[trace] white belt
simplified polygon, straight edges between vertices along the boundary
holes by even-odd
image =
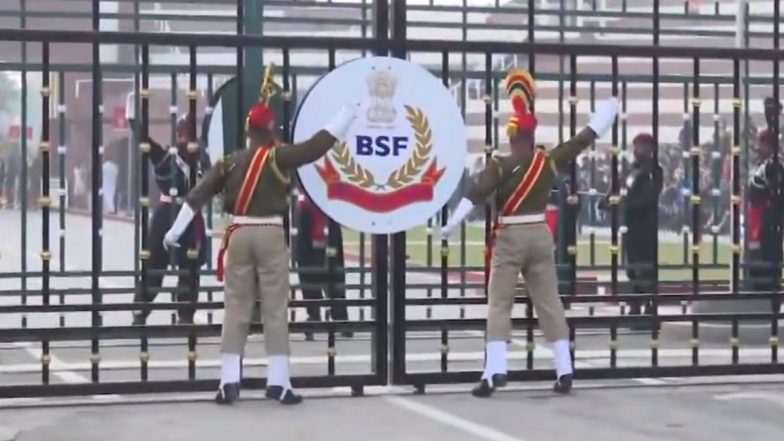
[[[160,195],[160,202],[165,203],[170,203],[174,202],[178,204],[182,203],[183,199],[179,197],[173,198],[171,196],[165,195],[161,194],[163,195]]]
[[[499,223],[505,225],[524,224],[528,224],[544,222],[546,219],[545,214],[541,213],[534,214],[530,214],[509,216],[499,216]]]
[[[263,217],[243,216],[234,216],[232,220],[233,224],[248,225],[283,225],[283,220],[281,216],[267,216]]]

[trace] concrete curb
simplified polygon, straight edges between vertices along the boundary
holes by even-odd
[[[0,441],[15,441],[19,435],[19,431],[15,429],[9,428],[10,427],[0,425]]]

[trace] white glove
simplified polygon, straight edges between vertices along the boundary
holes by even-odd
[[[441,240],[447,240],[454,230],[468,215],[474,209],[474,204],[469,200],[463,197],[460,202],[452,214],[446,225],[441,230]]]
[[[348,131],[349,127],[356,117],[361,104],[358,102],[344,105],[342,109],[325,125],[323,129],[330,133],[333,136],[338,139],[343,139]]]
[[[617,97],[613,97],[598,104],[597,108],[588,125],[597,135],[598,138],[602,137],[613,124],[617,115],[619,102]]]
[[[184,203],[179,212],[172,226],[165,235],[163,241],[164,248],[169,251],[169,248],[179,248],[178,240],[188,226],[195,215],[195,213],[191,207],[186,203]]]
[[[125,109],[125,116],[126,120],[131,120],[135,119],[135,94],[132,92],[127,94],[126,98]]]

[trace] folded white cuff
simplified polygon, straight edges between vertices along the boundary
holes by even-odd
[[[287,356],[279,355],[275,355],[273,356],[269,356],[268,361],[267,382],[268,386],[280,386],[286,389],[291,389],[290,375],[289,370],[289,360]]]
[[[596,113],[592,117],[587,126],[591,128],[597,135],[597,137],[602,137],[612,126],[616,118],[618,110],[618,100],[615,96],[597,105]]]
[[[356,115],[356,105],[351,105],[345,107],[323,127],[328,132],[334,137],[338,139],[344,139],[349,128]]]
[[[455,209],[453,213],[447,224],[449,226],[454,226],[460,224],[470,213],[474,209],[474,204],[469,200],[463,197]]]
[[[174,234],[178,238],[180,237],[188,226],[195,215],[195,213],[188,203],[184,203],[181,208],[177,216],[170,229],[170,232]]]

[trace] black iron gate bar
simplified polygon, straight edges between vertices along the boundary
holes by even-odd
[[[732,315],[732,320],[736,320],[746,318],[748,318],[748,316],[744,316]],[[778,314],[775,314],[771,315],[763,315],[766,317],[771,317],[774,323],[777,319],[778,318]],[[450,325],[450,328],[452,328],[451,323],[442,323],[438,325],[443,331],[445,325],[448,324]],[[472,324],[468,321],[462,324],[458,327],[462,327],[468,325],[474,325],[476,324]],[[416,328],[416,324],[412,322],[407,323],[412,327],[409,329],[414,329]],[[93,328],[85,328],[87,329],[91,329],[91,334],[89,335],[95,336],[95,331],[97,331]],[[42,341],[49,338],[48,334],[44,334],[43,336],[42,334]],[[95,371],[95,367],[96,369],[98,363],[94,356],[94,360],[95,362],[93,365]],[[667,317],[660,317],[661,321],[666,321]],[[191,332],[195,332],[194,330],[188,329],[189,334],[187,335],[192,335]],[[94,375],[95,380],[93,381],[97,381],[97,375]],[[576,59],[576,55],[572,55],[573,59]],[[717,318],[713,316],[710,317],[713,318],[720,319],[722,318]],[[773,347],[774,351],[773,354],[775,354],[775,346]],[[443,42],[439,42],[442,46],[443,46]],[[96,106],[95,111],[99,110]],[[528,325],[531,326],[531,324],[529,321]],[[490,84],[489,80],[486,84]],[[93,341],[97,341],[97,337]],[[103,332],[99,332],[100,335]],[[607,321],[605,320],[599,320],[602,321]],[[96,195],[94,194],[94,199]],[[695,346],[695,350],[696,352],[696,348]],[[93,275],[95,275],[94,272]],[[581,320],[576,320],[579,321]],[[675,321],[677,320],[672,320]],[[168,329],[167,332],[168,334]],[[464,373],[467,374],[469,373]]]

